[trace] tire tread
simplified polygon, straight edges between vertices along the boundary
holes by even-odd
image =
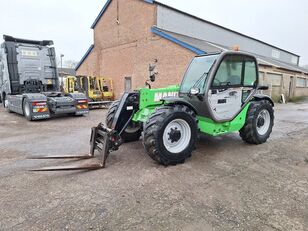
[[[262,100],[260,101],[254,101],[252,102],[248,111],[246,121],[244,126],[240,131],[240,135],[243,141],[244,141],[250,144],[254,144],[258,145],[259,144],[265,143],[270,136],[271,132],[272,132],[272,128],[274,124],[274,118],[272,104],[267,100]],[[271,108],[270,114],[272,115],[272,125],[267,133],[264,137],[260,138],[260,137],[257,133],[255,126],[255,123],[256,115],[260,109],[260,108],[264,108],[263,107]]]
[[[157,140],[156,135],[161,127],[164,120],[168,118],[171,114],[179,112],[183,112],[189,114],[197,124],[195,113],[191,109],[186,106],[182,105],[171,105],[173,106],[167,105],[169,106],[162,106],[156,109],[155,113],[152,114],[148,120],[144,125],[143,140],[143,144],[149,156],[155,161],[161,164],[166,166],[171,165],[175,165],[184,163],[187,158],[191,156],[192,149],[188,156],[180,158],[169,159],[165,157],[162,153],[157,150],[157,146],[156,144]]]

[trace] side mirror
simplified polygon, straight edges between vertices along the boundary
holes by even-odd
[[[156,78],[156,74],[154,72],[154,74],[150,76],[150,80],[151,82],[155,82]]]
[[[150,63],[149,67],[149,71],[150,75],[149,79],[151,82],[155,82],[156,78],[156,75],[159,73],[155,72],[156,65],[151,65]]]
[[[192,95],[198,95],[200,93],[200,89],[198,88],[191,88],[190,93]]]
[[[260,90],[269,90],[269,86],[258,86],[257,89]]]

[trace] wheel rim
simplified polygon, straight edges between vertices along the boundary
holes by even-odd
[[[188,146],[190,142],[191,138],[191,129],[189,125],[185,120],[181,119],[176,119],[172,121],[166,126],[163,136],[163,141],[164,145],[167,150],[168,151],[172,153],[179,153],[185,150]]]
[[[30,115],[30,108],[29,103],[25,103],[25,115],[28,116]]]
[[[271,118],[270,114],[268,110],[264,109],[259,114],[257,120],[257,131],[259,135],[265,135],[268,131],[270,127],[271,119]]]
[[[138,126],[133,125],[135,124],[130,124],[125,130],[126,133],[131,133],[129,134],[135,133],[140,130],[140,127]]]

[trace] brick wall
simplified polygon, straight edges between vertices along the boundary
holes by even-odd
[[[152,87],[164,87],[168,85],[180,83],[187,66],[194,55],[192,52],[158,36],[155,36],[150,30],[152,26],[156,24],[156,6],[139,0],[117,0],[113,0],[105,13],[94,29],[94,48],[90,54],[77,71],[77,75],[99,75],[113,78],[116,99],[120,97],[124,91],[124,83],[125,77],[131,77],[133,90],[144,86],[145,82],[149,76],[148,67],[151,62],[152,65],[157,58],[156,69],[158,73],[157,80]],[[119,24],[117,22],[118,18]]]
[[[78,75],[99,76],[98,75],[100,74],[99,61],[98,56],[99,52],[97,49],[93,49],[89,55],[87,57],[79,68],[76,73]]]
[[[173,84],[179,84],[188,65],[195,54],[188,50],[178,45],[151,33],[151,27],[156,24],[156,4],[148,4],[140,0],[113,0],[104,14],[97,24],[94,30],[94,48],[87,58],[77,71],[77,75],[90,75],[110,77],[114,80],[115,97],[118,98],[124,93],[124,87],[125,77],[132,77],[132,88],[137,89],[144,86],[145,81],[149,78],[148,65],[153,64],[155,59],[158,60],[156,71],[158,72],[157,81],[151,86],[156,87],[164,87]],[[270,67],[261,66],[259,70],[268,73],[278,73],[283,75],[283,80],[281,86],[274,86],[269,93],[275,98],[279,97],[281,93],[287,96],[308,95],[308,88],[296,88],[295,82],[290,95],[289,87],[291,78],[294,73],[280,70]],[[270,82],[265,74],[265,84]],[[295,77],[292,81],[297,81]]]

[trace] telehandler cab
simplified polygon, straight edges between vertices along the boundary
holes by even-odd
[[[255,57],[247,53],[230,51],[220,53],[198,56],[193,59],[187,70],[180,86],[172,86],[160,89],[152,89],[144,88],[137,91],[125,93],[119,101],[115,101],[110,108],[106,120],[106,126],[102,123],[92,129],[90,155],[85,157],[76,156],[56,157],[57,158],[90,158],[94,156],[94,151],[98,150],[101,156],[101,162],[93,165],[58,167],[49,167],[38,170],[43,171],[72,170],[83,170],[104,168],[106,160],[110,152],[118,150],[121,144],[125,142],[137,141],[141,138],[146,151],[152,159],[165,166],[184,163],[187,158],[191,157],[199,132],[213,136],[217,136],[238,131],[243,140],[250,144],[261,144],[267,141],[272,131],[274,120],[273,101],[267,96],[258,94],[258,90],[266,90],[267,87],[259,86],[258,73],[258,64]],[[151,75],[151,81],[155,81],[155,76]],[[45,159],[54,157],[41,157]]]

